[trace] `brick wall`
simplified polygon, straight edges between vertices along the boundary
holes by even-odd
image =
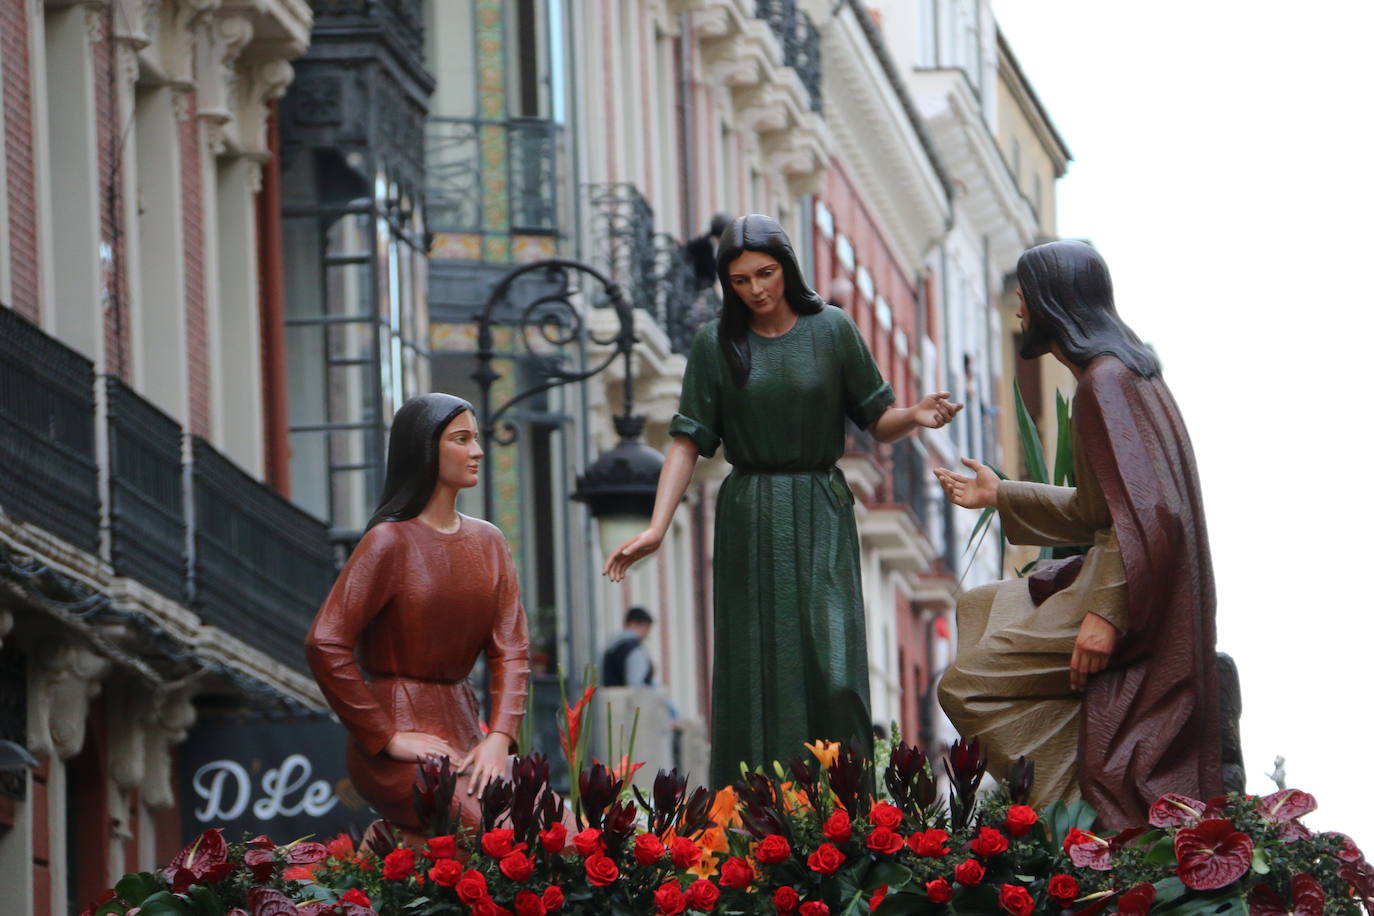
[[[210,436],[210,386],[208,358],[208,335],[204,273],[203,194],[199,121],[196,113],[195,96],[191,93],[188,102],[188,115],[179,125],[185,272],[185,304],[186,308],[189,424],[192,433],[205,437]]]
[[[104,20],[100,38],[92,47],[98,147],[97,155],[101,216],[101,240],[113,249],[113,262],[104,275],[102,312],[104,327],[105,372],[129,382],[130,339],[128,317],[127,265],[125,258],[123,215],[124,211],[122,168],[118,172],[123,119],[115,86],[118,76],[115,69],[116,56],[111,39],[113,28],[113,7],[107,7],[102,15]]]
[[[40,321],[39,306],[38,238],[32,115],[28,21],[26,0],[0,0],[0,46],[2,48],[5,117],[4,144],[8,200],[12,301],[7,304],[32,321]]]

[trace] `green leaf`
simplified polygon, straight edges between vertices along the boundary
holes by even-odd
[[[188,895],[191,913],[195,916],[224,916],[227,909],[216,892],[211,887],[200,885],[194,885],[189,888]]]
[[[1252,869],[1256,874],[1263,875],[1268,874],[1271,870],[1268,858],[1262,847],[1255,847],[1252,854]]]
[[[1215,893],[1201,894],[1194,892],[1183,897],[1174,905],[1163,908],[1158,907],[1158,898],[1150,913],[1168,914],[1168,916],[1239,916],[1248,912],[1248,908],[1238,888],[1219,894]]]
[[[168,891],[161,891],[143,900],[140,911],[140,916],[194,916],[186,901]]]
[[[1165,906],[1174,902],[1189,891],[1177,876],[1172,876],[1155,883],[1156,896],[1153,906],[1157,908]]]
[[[160,891],[165,889],[165,885],[154,875],[147,872],[126,874],[115,886],[115,891],[119,898],[126,902],[130,906],[136,906],[141,905],[143,901]]]
[[[1089,831],[1097,817],[1097,812],[1089,803],[1080,799],[1067,808],[1070,821],[1070,825],[1084,831]]]
[[[995,507],[990,506],[983,509],[969,537],[964,550],[964,554],[968,552],[974,541],[982,530],[988,525],[997,511]]]
[[[1049,483],[1042,444],[1033,419],[1030,415],[1023,399],[1018,382],[1014,382],[1013,389],[1017,421],[1022,448],[1029,476],[1033,482]]]
[[[931,905],[924,893],[907,892],[903,893],[889,894],[874,912],[872,916],[911,916],[930,909]]]
[[[912,870],[895,862],[888,861],[877,864],[869,873],[865,882],[865,890],[869,892],[876,891],[879,886],[886,885],[889,889],[889,893],[895,891],[909,883],[912,877]]]
[[[1175,852],[1172,840],[1166,837],[1157,842],[1149,851],[1142,860],[1143,864],[1149,865],[1173,867],[1177,864]]]
[[[1069,405],[1060,391],[1056,390],[1057,436],[1054,476],[1055,485],[1075,486],[1073,444]]]

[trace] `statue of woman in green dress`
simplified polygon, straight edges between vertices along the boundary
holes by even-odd
[[[631,565],[659,548],[700,456],[711,457],[723,441],[732,472],[721,485],[716,512],[714,550],[714,654],[711,783],[720,788],[736,777],[741,760],[752,766],[793,757],[812,739],[854,741],[870,752],[872,741],[864,615],[853,497],[836,463],[844,451],[846,416],[881,442],[894,442],[922,426],[939,429],[961,409],[944,391],[929,395],[913,407],[893,407],[894,397],[852,319],[807,287],[786,234],[775,219],[758,214],[737,218],[720,239],[717,262],[724,300],[720,318],[705,325],[693,342],[649,528],[615,550],[602,572],[619,582]]]

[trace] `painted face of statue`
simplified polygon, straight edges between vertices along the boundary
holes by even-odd
[[[785,295],[785,277],[781,265],[774,257],[759,251],[745,251],[728,266],[728,279],[733,289],[750,311],[753,318],[773,318],[780,309],[788,307]]]
[[[441,484],[459,489],[469,488],[477,485],[480,462],[484,454],[475,425],[473,412],[468,410],[461,413],[446,426],[439,440],[438,480]]]

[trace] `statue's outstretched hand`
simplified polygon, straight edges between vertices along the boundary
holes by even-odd
[[[920,426],[933,429],[939,429],[951,421],[957,413],[963,409],[963,404],[949,401],[950,392],[942,391],[923,398],[913,409],[916,421]]]
[[[1075,690],[1082,690],[1086,685],[1088,676],[1105,668],[1116,645],[1118,634],[1114,625],[1097,614],[1089,612],[1085,616],[1076,639],[1070,662],[1070,685]]]
[[[439,758],[447,756],[455,763],[459,756],[458,751],[440,737],[428,733],[415,731],[396,732],[384,747],[384,753],[398,761],[421,763],[430,758]]]
[[[968,468],[975,472],[975,477],[971,478],[956,474],[947,469],[938,468],[933,471],[949,499],[957,506],[972,509],[981,509],[996,506],[1000,479],[992,469],[978,462],[968,458],[962,458],[961,462]]]
[[[460,774],[467,772],[469,777],[467,787],[468,794],[480,796],[494,779],[505,776],[512,738],[496,730],[486,735],[481,742],[458,761],[457,769]]]
[[[612,582],[622,581],[629,567],[639,560],[657,551],[662,543],[663,535],[650,528],[621,544],[607,560],[603,566],[602,574],[610,578]]]

